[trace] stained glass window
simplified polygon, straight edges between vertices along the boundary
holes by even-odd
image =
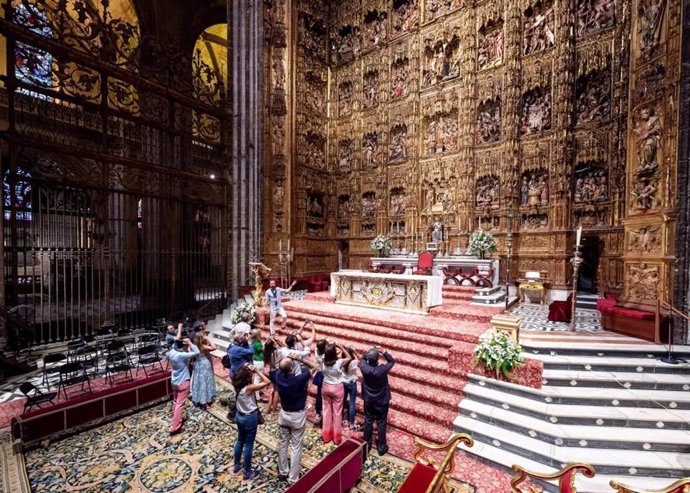
[[[19,81],[48,88],[52,83],[52,67],[53,59],[52,54],[17,41],[15,52],[15,75]],[[31,31],[46,37],[52,37],[52,29],[48,21],[46,14],[35,5],[20,3],[15,6],[14,13],[14,22],[19,25],[25,26]]]
[[[18,167],[17,172],[17,179],[14,186],[15,190],[14,205],[12,202],[11,190],[9,180],[9,169],[4,174],[3,180],[4,198],[4,216],[5,220],[10,220],[12,207],[16,212],[16,219],[20,221],[32,221],[32,215],[31,192],[32,189],[30,181],[31,176],[30,173]]]

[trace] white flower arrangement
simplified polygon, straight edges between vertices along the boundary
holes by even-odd
[[[479,229],[472,234],[469,240],[469,249],[474,255],[483,256],[484,254],[496,252],[497,244],[495,237],[489,232]]]
[[[256,310],[253,304],[248,303],[244,303],[237,306],[231,313],[230,319],[232,324],[236,324],[242,321],[242,315],[246,313],[250,314],[249,315],[249,319],[247,321],[251,326],[256,320]]]
[[[392,247],[392,242],[391,238],[385,235],[381,234],[374,238],[371,242],[371,247],[372,251],[376,253],[380,253],[385,256],[389,253]]]
[[[488,369],[496,373],[497,379],[501,371],[506,377],[510,377],[510,372],[520,364],[524,362],[521,346],[513,341],[506,333],[500,333],[488,332],[481,335],[480,340],[474,351],[475,363],[482,364]]]

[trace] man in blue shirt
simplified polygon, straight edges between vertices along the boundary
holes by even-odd
[[[276,287],[276,281],[272,279],[269,284],[269,288],[265,294],[265,300],[269,309],[269,329],[271,337],[275,336],[274,322],[277,314],[281,317],[281,329],[285,330],[287,322],[287,315],[282,305],[281,299],[284,294],[291,291],[297,282],[294,280],[288,289]]]
[[[299,478],[300,462],[302,453],[303,439],[306,420],[306,409],[307,389],[310,378],[316,370],[316,365],[308,360],[297,359],[291,357],[280,360],[279,369],[273,376],[273,384],[280,397],[281,403],[281,409],[278,419],[280,430],[278,449],[279,462],[278,467],[280,481],[286,481],[292,486]],[[311,371],[294,375],[292,365],[305,364]],[[292,452],[290,461],[288,465],[288,443],[290,444]]]
[[[249,334],[235,334],[232,345],[228,348],[228,354],[230,361],[229,375],[231,380],[235,371],[239,368],[247,364],[252,364],[253,361],[254,351],[253,347],[248,344],[248,340]]]
[[[182,417],[184,406],[190,391],[190,384],[189,361],[200,353],[199,349],[187,338],[181,339],[182,324],[178,324],[178,337],[174,342],[173,346],[168,352],[166,356],[170,362],[172,369],[171,380],[173,391],[173,400],[172,421],[169,431],[172,436],[180,432],[182,428]]]
[[[378,433],[377,449],[380,456],[386,454],[388,450],[386,438],[387,417],[391,398],[390,386],[388,380],[388,374],[396,362],[393,357],[386,351],[382,351],[377,346],[366,352],[359,365],[363,377],[361,386],[365,417],[364,432],[364,439],[368,446],[368,450],[372,449],[373,429],[373,422],[377,421]],[[379,359],[381,352],[386,361],[384,365],[379,365]]]

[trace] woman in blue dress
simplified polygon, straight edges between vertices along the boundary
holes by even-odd
[[[199,333],[195,338],[195,344],[199,349],[201,354],[196,359],[192,374],[191,389],[192,401],[198,406],[204,409],[212,404],[216,394],[215,375],[214,375],[211,352],[215,350],[216,346],[212,343],[204,333]]]

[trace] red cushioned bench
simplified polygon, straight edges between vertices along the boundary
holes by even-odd
[[[626,307],[618,304],[618,300],[613,297],[597,300],[596,308],[601,312],[601,324],[604,329],[623,334],[655,342],[667,342],[668,330],[668,318],[662,316],[660,322],[660,334],[656,334],[656,315],[654,311],[643,310],[639,309]]]
[[[22,447],[53,436],[69,432],[101,419],[160,400],[168,398],[172,393],[172,388],[170,382],[170,372],[166,371],[141,380],[129,382],[92,393],[85,394],[51,406],[30,411],[12,419],[11,426],[15,451]]]
[[[359,482],[366,457],[366,444],[361,439],[349,438],[341,444],[294,484],[287,489],[284,493],[344,493],[348,491]]]

